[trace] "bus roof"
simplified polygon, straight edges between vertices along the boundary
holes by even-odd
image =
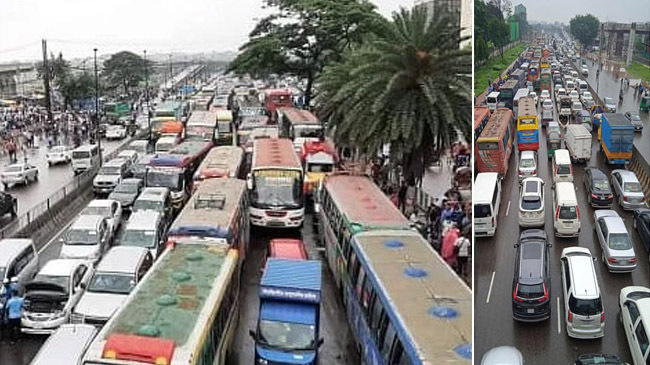
[[[216,147],[213,147],[207,154],[197,170],[197,178],[228,177],[234,177],[238,172],[244,156],[244,151],[241,147],[235,146],[220,146]]]
[[[513,114],[511,110],[506,108],[498,108],[493,114],[480,135],[479,140],[484,139],[497,139],[502,137],[511,121],[513,117]]]
[[[346,218],[353,223],[361,225],[364,227],[376,227],[402,229],[409,229],[409,223],[407,219],[378,187],[368,178],[364,176],[338,175],[333,175],[325,178],[324,185],[329,194]]]
[[[118,360],[132,358],[135,351],[141,351],[145,355],[149,354],[149,348],[136,347],[138,345],[121,343],[124,349],[111,345],[111,338],[132,334],[134,342],[141,339],[149,345],[154,341],[161,345],[173,342],[174,347],[172,359],[168,359],[168,364],[189,363],[191,358],[199,355],[198,343],[204,332],[212,328],[206,323],[219,308],[219,297],[228,285],[238,264],[237,251],[229,249],[227,245],[209,244],[186,244],[167,249],[144,278],[129,296],[125,303],[104,327],[87,351],[85,361],[98,361],[107,353],[112,352]],[[156,358],[142,362],[155,363]]]
[[[475,204],[491,204],[494,192],[495,187],[499,177],[498,173],[494,172],[477,173],[473,186],[472,197]]]
[[[519,81],[515,79],[508,79],[505,83],[501,88],[502,89],[510,89],[517,88]]]
[[[203,110],[199,111],[193,111],[188,121],[187,122],[187,126],[196,125],[204,125],[215,126],[217,121],[217,112],[213,111],[208,111]]]
[[[487,116],[489,117],[490,113],[490,109],[487,107],[483,107],[475,106],[474,109],[474,129],[476,129],[483,119]]]
[[[437,364],[458,362],[466,356],[463,347],[471,346],[472,336],[472,296],[471,291],[423,238],[415,231],[375,231],[361,233],[355,236],[352,246],[366,270],[367,277],[371,280],[384,309],[394,325],[406,352],[413,359],[419,359],[423,363]]]
[[[293,125],[303,125],[305,124],[320,125],[320,122],[316,116],[310,112],[306,110],[299,109],[291,107],[282,107],[278,108],[278,112],[287,118],[288,122]]]
[[[196,236],[206,238],[220,238],[229,239],[232,233],[231,228],[238,215],[248,213],[239,211],[242,197],[246,192],[246,183],[242,180],[226,178],[228,179],[209,179],[202,182],[197,190],[191,197],[188,202],[178,215],[169,230],[169,236]]]
[[[188,140],[182,142],[169,151],[169,154],[176,155],[185,155],[194,156],[198,155],[202,151],[212,146],[212,143],[208,141],[202,141]]]
[[[529,116],[537,116],[536,105],[534,97],[530,96],[526,96],[519,99],[518,112],[518,117]]]
[[[290,139],[279,138],[281,139],[268,138],[255,140],[253,154],[252,169],[277,168],[302,168],[301,163],[295,151],[293,143]]]

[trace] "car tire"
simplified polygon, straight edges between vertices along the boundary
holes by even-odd
[[[52,162],[50,161],[48,161],[48,166],[51,167],[52,166]]]
[[[8,191],[8,187],[9,188],[7,183],[3,183],[5,192],[7,189]]]
[[[34,176],[34,180],[35,182],[38,181],[38,171]]]

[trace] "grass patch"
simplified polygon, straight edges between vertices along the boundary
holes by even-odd
[[[475,71],[474,76],[474,90],[475,96],[480,95],[488,86],[488,76],[493,83],[499,76],[518,56],[521,53],[527,48],[527,45],[522,43],[517,45],[505,52],[503,57],[498,57],[488,60],[485,64]]]
[[[634,78],[639,78],[647,82],[650,81],[650,67],[644,65],[638,62],[632,62],[628,69],[627,70],[628,73],[634,76]]]

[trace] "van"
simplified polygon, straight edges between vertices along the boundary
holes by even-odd
[[[16,278],[17,280],[18,288],[21,292],[27,282],[31,281],[36,274],[39,266],[39,257],[32,239],[22,238],[8,238],[0,240],[0,280]]]
[[[29,365],[73,365],[81,363],[82,358],[88,347],[97,334],[98,330],[95,326],[83,324],[63,324],[52,334],[42,346],[37,354]]]
[[[110,244],[109,239],[111,235],[111,230],[108,221],[105,217],[98,215],[81,215],[75,220],[61,239],[62,243],[60,254],[60,258],[79,259],[85,259],[97,262],[108,248]]]
[[[174,137],[173,137],[165,136],[167,137],[163,137],[159,138],[155,145],[155,153],[164,153],[169,151],[174,147],[177,145],[178,139]]]
[[[131,150],[137,151],[139,155],[144,155],[148,153],[148,151],[149,141],[145,140],[136,140],[132,142],[128,145],[128,149]]]
[[[556,149],[553,154],[552,163],[553,183],[554,185],[559,182],[574,182],[573,172],[570,155],[568,149]]]
[[[496,172],[489,172],[487,173],[481,173],[477,174],[474,184],[473,198],[474,220],[474,232],[475,236],[494,236],[497,228],[497,220],[500,206],[501,196],[501,180]]]
[[[588,83],[584,80],[579,80],[578,86],[579,88],[579,92],[581,95],[584,91],[588,91]]]
[[[498,106],[500,92],[495,91],[491,92],[490,92],[486,98],[486,101],[487,105],[491,112],[494,112],[497,108],[497,104]]]
[[[97,145],[83,145],[73,150],[71,155],[72,167],[74,173],[77,174],[90,170],[94,167],[99,165],[99,149]]]
[[[566,81],[565,86],[566,91],[570,93],[572,91],[576,90],[575,82],[571,80],[572,81]]]
[[[133,289],[153,265],[154,260],[149,250],[143,247],[125,246],[117,246],[110,249],[98,265],[83,294],[74,309],[71,319],[72,323],[85,323],[100,327],[105,324],[122,304]]]
[[[568,337],[583,339],[600,338],[604,336],[605,320],[605,315],[594,264],[595,259],[587,248],[575,246],[564,248],[561,255],[561,266],[563,291],[564,313]]]
[[[129,221],[126,225],[120,243],[121,246],[130,246],[143,247],[148,249],[155,260],[164,248],[164,244],[166,236],[166,225],[161,213],[154,211],[139,211],[134,213],[130,216]]]
[[[555,235],[558,237],[576,237],[579,235],[581,226],[579,208],[575,192],[575,188],[573,182],[558,182],[555,186],[553,198],[553,222]]]

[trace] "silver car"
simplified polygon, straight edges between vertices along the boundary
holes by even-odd
[[[522,151],[521,153],[518,170],[518,175],[519,181],[522,181],[524,178],[537,176],[537,165],[535,153],[534,151]]]
[[[0,178],[6,191],[10,185],[21,184],[25,185],[32,181],[38,181],[38,171],[37,167],[28,163],[17,163],[8,166],[0,176]]]
[[[481,360],[481,365],[523,365],[523,357],[520,351],[514,347],[506,346],[501,346],[493,348],[486,353]]]
[[[631,272],[636,268],[637,263],[631,239],[623,221],[619,215],[614,210],[596,210],[594,213],[594,226],[602,252],[601,258],[603,262],[607,267],[610,272]]]
[[[605,106],[605,110],[606,108],[607,112],[614,113],[616,113],[617,107],[617,105],[613,98],[606,97],[603,99]]]
[[[545,221],[544,217],[545,213],[544,206],[544,181],[537,177],[530,177],[523,180],[521,185],[521,189],[518,219],[519,225],[522,227],[535,227],[544,226]]]
[[[631,171],[620,169],[612,170],[611,177],[611,184],[614,191],[618,198],[618,201],[622,208],[626,210],[633,210],[639,208],[646,208],[645,196],[641,186],[635,174]]]

